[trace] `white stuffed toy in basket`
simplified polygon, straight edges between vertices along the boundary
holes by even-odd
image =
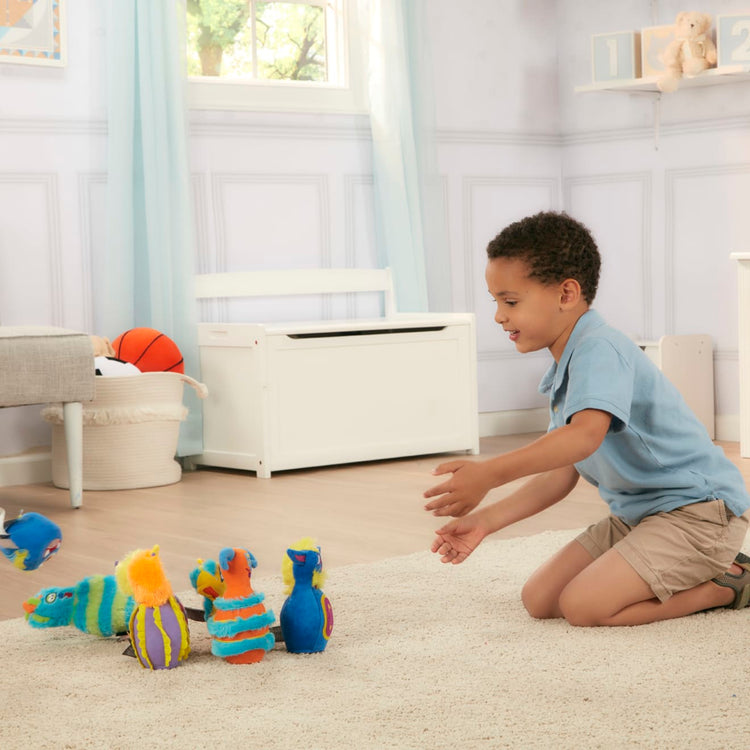
[[[207,395],[207,387],[187,375],[171,372],[148,372],[126,377],[97,377],[94,400],[83,404],[83,490],[112,490],[150,487],[177,483],[181,477],[181,466],[175,459],[181,421],[186,418],[187,409],[183,404],[183,384],[188,383],[202,399]],[[68,489],[67,455],[61,405],[51,405],[42,410],[42,416],[52,424],[52,479],[55,486]]]

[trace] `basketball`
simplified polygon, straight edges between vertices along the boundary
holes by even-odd
[[[138,327],[124,332],[113,341],[112,345],[115,351],[116,358],[135,365],[141,372],[155,372],[162,371],[169,372],[184,373],[184,363],[182,355],[176,344],[166,335],[152,328]]]

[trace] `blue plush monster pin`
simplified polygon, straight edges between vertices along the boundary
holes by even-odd
[[[282,574],[288,596],[283,605],[280,614],[280,625],[287,650],[292,653],[315,653],[323,651],[326,647],[333,628],[333,611],[330,601],[321,589],[325,579],[320,548],[312,538],[306,537],[287,550],[282,566]]]
[[[0,551],[19,569],[28,571],[36,569],[59,550],[62,540],[62,533],[59,526],[42,515],[34,512],[25,513],[21,512],[18,518],[5,522],[5,510],[0,508]]]

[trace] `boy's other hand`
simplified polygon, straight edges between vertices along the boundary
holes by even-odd
[[[425,510],[432,511],[434,516],[448,516],[459,517],[465,515],[478,505],[493,485],[485,462],[459,460],[441,464],[433,470],[433,474],[438,475],[451,474],[452,476],[446,481],[427,490],[424,494],[425,498],[436,498],[425,505]]]
[[[431,551],[440,555],[443,563],[459,564],[465,560],[478,546],[488,533],[482,523],[478,514],[474,514],[465,518],[454,520],[435,531],[436,537],[431,546]]]

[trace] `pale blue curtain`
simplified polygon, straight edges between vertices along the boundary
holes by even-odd
[[[373,147],[373,166],[376,233],[381,262],[392,267],[398,307],[402,311],[446,311],[451,309],[450,262],[442,184],[438,173],[435,140],[434,80],[426,18],[426,0],[360,0],[367,11],[369,39],[367,68]]]
[[[133,327],[152,327],[172,338],[181,350],[187,374],[199,379],[195,298],[192,287],[195,268],[187,140],[184,4],[175,0],[107,0],[108,161],[106,235],[105,247],[97,253],[93,263],[94,309],[97,332],[111,338]],[[192,455],[202,451],[202,430],[200,404],[191,387],[185,387],[185,401],[190,413],[180,432],[179,456]]]

